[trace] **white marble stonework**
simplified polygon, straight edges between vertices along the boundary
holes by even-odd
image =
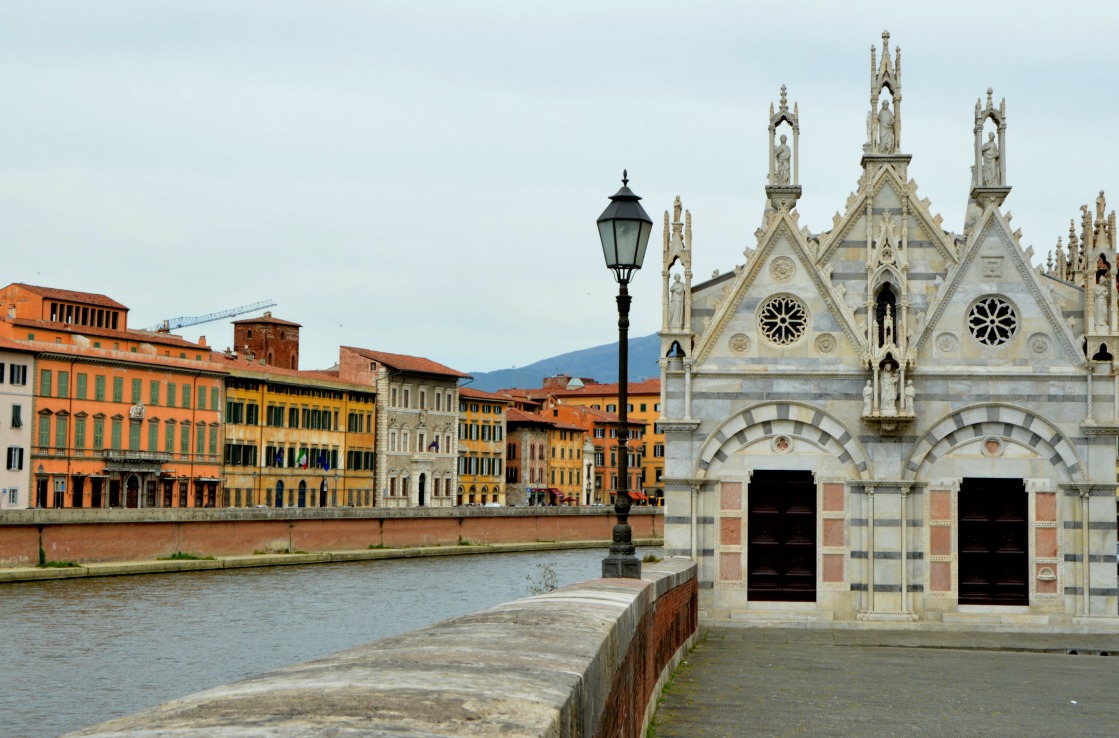
[[[1116,567],[1116,438],[1119,434],[1119,303],[1115,217],[1100,191],[1042,267],[1034,267],[1004,204],[1009,194],[1006,102],[995,103],[991,88],[976,104],[969,134],[967,110],[960,110],[959,137],[975,141],[966,221],[948,230],[910,176],[904,138],[900,53],[883,33],[881,49],[871,47],[871,86],[858,184],[828,224],[799,223],[800,113],[783,86],[768,125],[769,162],[762,223],[742,225],[757,237],[743,253],[725,252],[730,268],[693,284],[691,215],[678,199],[664,217],[662,355],[668,554],[694,557],[699,566],[701,616],[720,620],[946,623],[1016,626],[1119,627]]]

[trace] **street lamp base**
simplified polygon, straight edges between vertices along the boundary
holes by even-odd
[[[618,554],[612,553],[602,561],[602,578],[641,578],[641,561],[632,554]]]

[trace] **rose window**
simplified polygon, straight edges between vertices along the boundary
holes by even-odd
[[[982,344],[989,346],[998,346],[1004,344],[1012,338],[1018,328],[1018,319],[1014,308],[1006,301],[998,297],[986,297],[977,301],[972,307],[968,317],[968,326],[973,336]]]
[[[795,298],[787,295],[780,295],[772,298],[762,305],[758,312],[760,329],[764,336],[770,341],[779,345],[788,345],[794,343],[805,333],[807,326],[807,312],[804,306]]]

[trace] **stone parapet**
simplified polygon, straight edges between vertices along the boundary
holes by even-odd
[[[580,583],[548,594],[520,600],[195,695],[71,734],[84,737],[264,735],[275,737],[333,735],[454,736],[585,736],[636,737],[644,734],[662,684],[695,640],[697,625],[696,565],[687,559],[670,559],[644,567],[642,580],[602,579]]]

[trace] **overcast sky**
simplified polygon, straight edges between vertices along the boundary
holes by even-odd
[[[108,294],[128,306],[134,328],[179,315],[198,315],[272,298],[275,316],[302,323],[302,369],[335,363],[339,344],[426,356],[463,371],[507,368],[616,339],[615,283],[604,266],[594,224],[625,169],[656,225],[645,268],[635,278],[632,336],[660,328],[660,220],[678,193],[693,216],[695,281],[740,262],[760,222],[768,158],[767,112],[784,82],[801,112],[801,225],[824,231],[856,185],[869,101],[869,48],[887,27],[902,50],[902,151],[913,155],[910,173],[950,231],[961,231],[970,179],[974,103],[990,87],[1007,102],[1007,173],[1013,190],[1004,206],[1042,260],[1079,209],[1106,188],[1119,206],[1118,11],[1111,2],[918,3],[756,2],[308,2],[301,1],[0,2],[0,279]],[[179,331],[223,349],[232,342],[232,327],[225,320]]]

